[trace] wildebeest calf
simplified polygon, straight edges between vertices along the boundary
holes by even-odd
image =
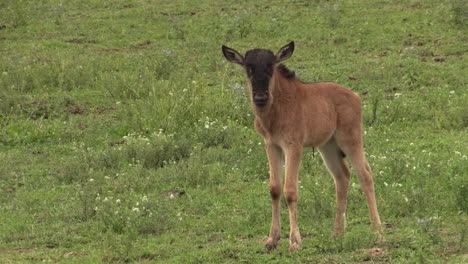
[[[228,61],[239,64],[244,68],[247,75],[252,108],[255,115],[255,129],[263,137],[268,158],[270,174],[270,190],[272,201],[272,223],[265,247],[270,250],[275,248],[280,238],[280,202],[282,165],[285,159],[286,171],[285,182],[283,191],[288,205],[290,225],[290,251],[297,250],[302,242],[297,222],[296,209],[298,198],[298,173],[303,147],[317,147],[325,163],[335,180],[337,204],[333,236],[337,236],[345,232],[345,214],[347,203],[347,196],[350,179],[350,172],[344,161],[346,156],[357,173],[359,181],[367,199],[370,217],[374,230],[380,234],[381,223],[377,209],[371,170],[365,157],[362,138],[362,123],[361,104],[359,96],[347,88],[331,82],[315,83],[305,83],[296,78],[295,74],[281,63],[292,56],[294,49],[294,42],[290,42],[275,55],[272,51],[263,49],[253,49],[246,52],[245,57],[229,47],[222,46],[223,53]]]

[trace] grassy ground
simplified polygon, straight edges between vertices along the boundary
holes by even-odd
[[[468,176],[467,7],[466,0],[372,1],[232,1],[138,0],[32,1],[3,0],[0,7],[0,263],[58,262],[67,263],[129,262],[192,263],[276,263],[467,263]],[[287,209],[282,203],[283,236],[278,249],[270,253],[263,252],[262,240],[267,234],[270,223],[270,205],[267,162],[260,137],[253,130],[243,73],[223,58],[220,47],[224,44],[242,51],[255,47],[269,48],[275,51],[291,40],[296,41],[296,52],[287,65],[306,81],[334,81],[349,87],[362,96],[364,108],[365,142],[369,160],[373,169],[381,218],[385,223],[385,243],[376,245],[370,229],[365,201],[354,176],[349,196],[348,233],[342,238],[330,241],[335,205],[334,186],[318,155],[310,150],[305,152],[300,175],[299,223],[304,240],[302,250],[291,254],[287,252]]]

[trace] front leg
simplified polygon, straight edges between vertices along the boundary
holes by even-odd
[[[284,189],[284,193],[287,203],[289,212],[290,228],[290,245],[289,250],[292,251],[299,249],[301,244],[301,238],[297,222],[297,214],[298,186],[298,175],[300,163],[301,162],[302,150],[303,147],[300,145],[291,145],[286,148],[285,152],[286,156],[286,173]]]
[[[281,177],[283,160],[282,155],[282,150],[277,146],[271,143],[266,142],[265,145],[269,163],[270,177],[270,191],[272,202],[272,221],[269,236],[266,241],[265,246],[265,250],[270,250],[275,249],[280,238],[281,229],[280,226],[280,207],[281,185]]]

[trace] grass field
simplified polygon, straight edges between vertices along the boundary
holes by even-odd
[[[364,263],[468,263],[468,123],[467,54],[468,49],[467,2],[462,0],[430,1],[315,0],[275,1],[143,0],[83,1],[41,0],[1,0],[0,5],[0,263],[58,262],[63,263]],[[385,243],[379,244],[370,229],[365,198],[354,175],[348,199],[348,233],[340,239],[331,240],[335,203],[334,185],[318,154],[311,150],[305,151],[300,173],[299,224],[303,238],[302,250],[288,254],[288,219],[286,205],[282,203],[282,239],[277,249],[269,253],[263,251],[263,239],[267,236],[270,224],[270,203],[267,162],[261,138],[254,130],[242,69],[224,60],[221,51],[222,43],[243,52],[255,47],[277,50],[292,40],[297,44],[295,54],[286,64],[304,81],[335,81],[360,94],[363,102],[366,152],[373,171],[379,210],[384,225]]]

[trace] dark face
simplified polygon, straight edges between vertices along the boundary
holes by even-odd
[[[269,93],[268,89],[270,80],[272,76],[276,60],[276,56],[271,51],[262,49],[255,49],[248,51],[245,55],[245,59],[244,66],[252,87],[252,96],[254,104],[258,107],[262,107],[266,105],[268,101],[269,97]]]
[[[269,84],[272,77],[275,65],[277,65],[281,62],[288,59],[292,54],[294,50],[294,43],[292,40],[290,43],[280,49],[276,55],[269,50],[261,49],[254,49],[250,50],[243,56],[236,51],[223,45],[222,50],[224,56],[229,61],[243,66],[248,76],[249,82],[252,88],[252,95],[253,103],[260,108],[266,106],[269,100]]]

